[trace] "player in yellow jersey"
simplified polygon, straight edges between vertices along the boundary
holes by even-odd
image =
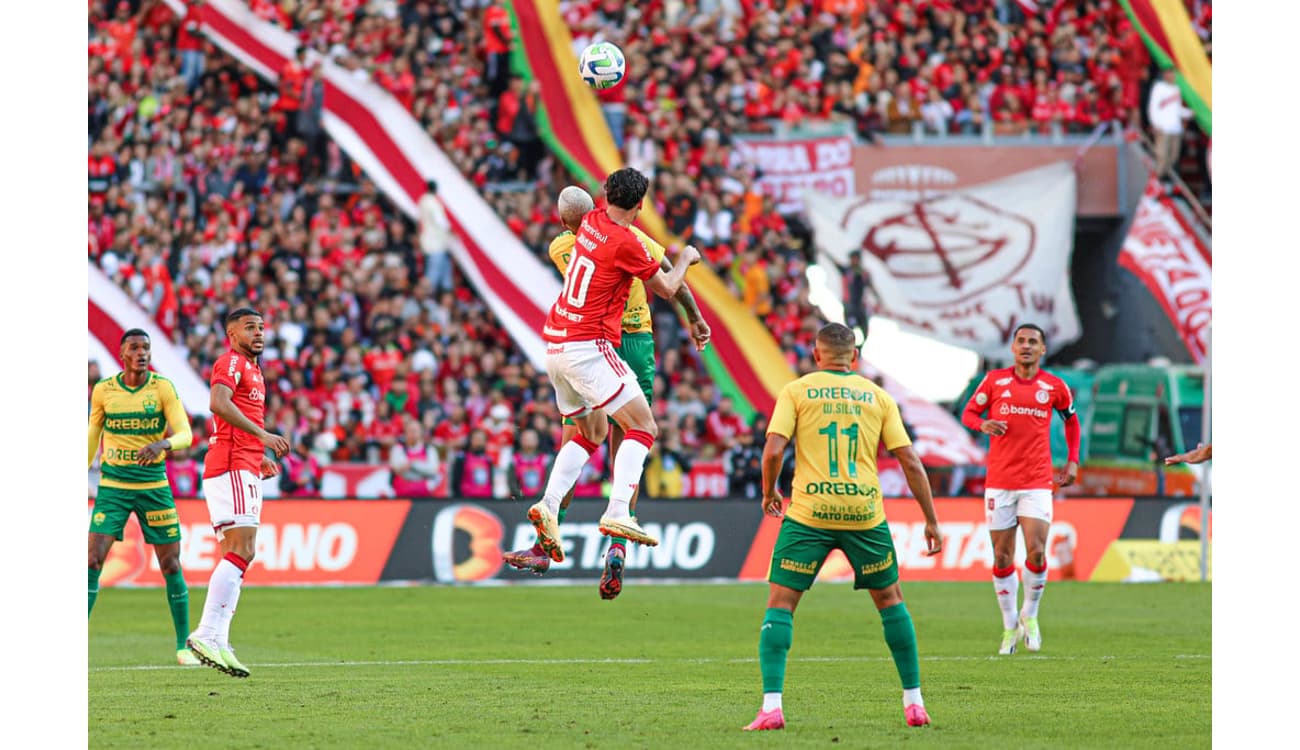
[[[643,282],[634,278],[631,284],[622,322],[622,341],[616,351],[634,372],[648,403],[653,403],[653,383],[656,372],[654,339],[650,307]],[[562,189],[557,201],[558,214],[567,229],[550,243],[549,256],[561,274],[565,274],[576,240],[576,232],[586,213],[594,209],[594,202],[589,193],[576,185]],[[611,540],[599,589],[602,599],[614,599],[621,592],[626,540],[616,537]],[[692,339],[700,351],[706,346],[711,336],[710,326],[704,320],[689,288],[684,284],[674,299],[687,321]],[[514,567],[542,574],[549,568],[550,558],[537,544],[531,549],[506,553],[503,558]],[[666,272],[673,267],[666,259],[666,249],[635,226],[629,228]],[[610,457],[616,455],[623,438],[623,429],[613,423],[610,432]],[[568,442],[579,431],[571,420],[565,419],[561,443]],[[563,498],[558,518],[561,523],[573,496],[572,489]],[[639,486],[633,493],[628,506],[634,518]]]
[[[854,589],[867,589],[881,617],[885,636],[902,683],[905,719],[908,726],[926,726],[930,721],[921,698],[919,663],[914,625],[901,594],[896,556],[885,516],[875,461],[880,443],[900,462],[911,491],[924,513],[928,556],[938,554],[943,547],[926,472],[907,435],[896,403],[886,391],[856,372],[858,355],[853,330],[834,322],[818,331],[813,354],[819,370],[787,384],[779,395],[770,420],[762,462],[763,512],[784,519],[773,550],[769,573],[770,593],[758,645],[764,694],[762,709],[746,730],[784,729],[782,698],[786,662],[792,639],[794,610],[831,550],[841,549],[854,569]],[[795,444],[795,470],[788,512],[777,485],[786,448],[792,437]]]
[[[133,328],[122,335],[120,354],[123,370],[116,375],[99,381],[92,390],[88,434],[88,465],[92,465],[102,442],[100,479],[91,518],[88,542],[88,617],[96,601],[102,568],[114,542],[122,539],[126,521],[134,512],[140,525],[145,542],[153,546],[164,581],[176,636],[176,655],[179,664],[193,667],[200,663],[185,644],[189,631],[188,591],[180,564],[180,527],[175,503],[165,471],[165,453],[190,447],[192,434],[187,413],[172,382],[150,371],[151,345],[147,332]]]

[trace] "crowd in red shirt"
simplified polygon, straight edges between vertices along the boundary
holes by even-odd
[[[264,311],[267,325],[267,425],[292,438],[293,487],[312,489],[311,473],[327,462],[387,462],[393,445],[431,445],[451,467],[479,428],[497,459],[529,429],[537,431],[543,454],[553,451],[560,427],[549,382],[523,355],[457,271],[453,293],[433,295],[412,223],[397,211],[334,143],[313,154],[292,122],[310,72],[290,60],[277,87],[267,85],[195,30],[203,8],[191,7],[182,23],[163,2],[89,0],[88,254],[155,318],[203,378],[225,346],[221,315],[243,303]],[[651,199],[676,233],[699,247],[738,298],[750,299],[799,371],[811,370],[811,339],[822,320],[807,303],[808,232],[797,217],[782,217],[728,155],[733,134],[770,130],[775,120],[847,119],[864,135],[910,127],[933,90],[953,106],[949,131],[963,133],[977,108],[1004,133],[1062,123],[1070,131],[1135,117],[1146,66],[1144,49],[1114,0],[1070,2],[1026,24],[999,18],[993,0],[895,2],[866,0],[740,0],[741,14],[704,16],[696,2],[680,3],[670,19],[663,1],[578,0],[560,4],[578,43],[597,34],[622,41],[630,79],[605,101],[625,104],[624,154],[652,177]],[[553,198],[572,179],[535,139],[536,92],[510,77],[494,96],[488,60],[512,42],[499,20],[504,5],[425,0],[370,4],[357,0],[250,1],[252,12],[297,34],[303,44],[384,87],[408,108],[512,230],[542,259],[559,226]],[[728,412],[675,319],[662,304],[655,310],[661,364],[654,405],[668,442],[719,457],[737,449],[745,424]],[[185,57],[201,54],[202,68],[188,81],[181,71]],[[507,425],[491,419],[495,405],[509,407]]]

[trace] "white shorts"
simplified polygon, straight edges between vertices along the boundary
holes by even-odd
[[[223,538],[225,530],[234,527],[259,527],[262,502],[262,478],[246,469],[222,474],[202,480],[203,491],[212,526],[219,539]]]
[[[1038,519],[1052,523],[1053,498],[1051,489],[1009,490],[986,488],[985,495],[985,507],[986,521],[990,530],[1003,530],[1013,528],[1018,524],[1017,517],[1023,517]]]
[[[558,409],[564,417],[582,416],[591,411],[602,408],[612,413],[642,394],[635,374],[615,350],[614,345],[605,340],[547,343],[546,369],[555,390]]]

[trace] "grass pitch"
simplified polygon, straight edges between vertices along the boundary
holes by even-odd
[[[903,583],[918,634],[925,700],[934,724],[919,730],[904,726],[898,678],[869,597],[845,584],[817,584],[797,610],[784,698],[787,729],[783,732],[742,733],[762,701],[756,642],[768,591],[764,585],[646,585],[629,576],[623,596],[612,602],[599,600],[595,584],[546,586],[283,589],[248,587],[242,595],[231,641],[253,676],[240,681],[208,668],[174,666],[170,620],[162,590],[109,589],[101,592],[89,628],[89,747],[167,748],[212,745],[258,748],[629,748],[886,747],[1019,748],[1209,747],[1211,743],[1211,586],[1207,584],[1126,585],[1052,582],[1039,614],[1045,643],[1041,653],[996,657],[1002,624],[989,584]],[[191,617],[197,623],[206,591],[191,589]]]

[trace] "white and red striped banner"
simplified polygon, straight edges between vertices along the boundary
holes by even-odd
[[[190,365],[185,350],[173,344],[145,311],[121,289],[93,262],[88,262],[88,322],[89,358],[98,362],[102,375],[107,376],[122,368],[116,353],[120,350],[121,335],[127,330],[135,328],[141,329],[150,335],[153,369],[174,382],[188,414],[206,416],[210,414],[208,387]]]
[[[388,198],[411,218],[416,218],[416,205],[429,179],[438,181],[439,193],[460,243],[453,243],[452,257],[529,360],[539,367],[544,365],[544,344],[539,334],[544,320],[561,287],[556,275],[523,245],[421,127],[418,121],[383,88],[309,52],[308,60],[321,62],[325,84],[324,125],[327,132]],[[292,33],[259,19],[244,3],[233,0],[208,0],[202,11],[202,30],[213,43],[273,83],[300,43]],[[165,0],[174,11],[183,16],[185,4],[179,0]]]
[[[1212,316],[1211,254],[1196,232],[1185,224],[1182,214],[1169,204],[1172,199],[1165,195],[1158,181],[1152,178],[1143,197],[1139,203],[1119,257],[1119,264],[1140,278],[1160,303],[1179,333],[1196,363],[1204,363],[1208,348],[1208,331]]]
[[[898,403],[901,415],[911,430],[914,441],[913,448],[926,466],[974,465],[983,463],[986,455],[954,415],[937,405],[917,395],[896,379],[861,359],[859,369],[862,375],[869,378],[880,377],[880,384]]]

